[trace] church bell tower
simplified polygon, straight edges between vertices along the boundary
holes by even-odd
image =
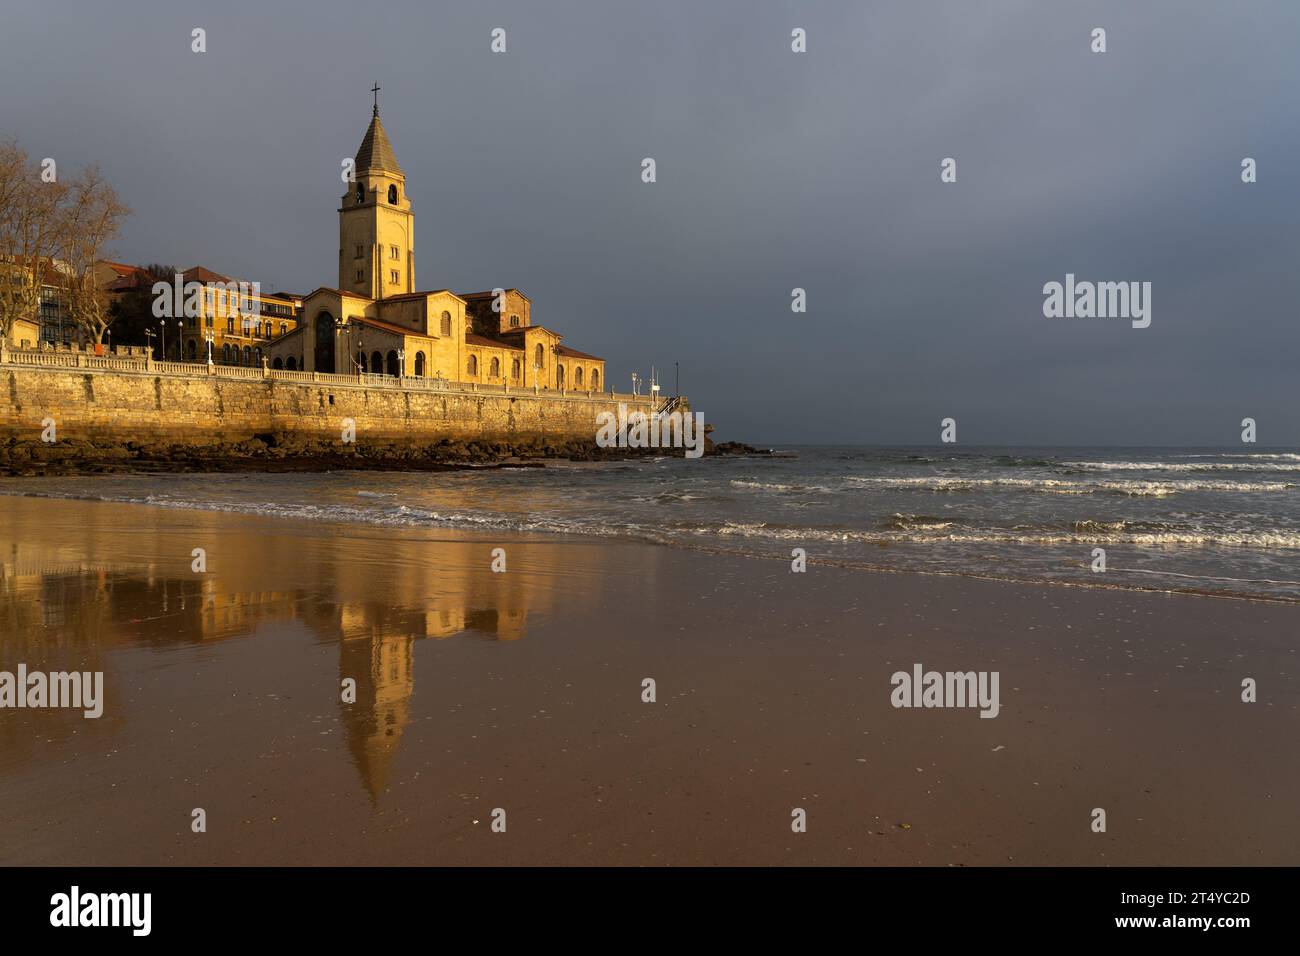
[[[413,214],[405,190],[405,178],[380,119],[377,100],[379,86],[374,86],[375,101],[373,116],[354,160],[354,177],[343,197],[340,209],[339,289],[373,299],[380,299],[415,291]]]

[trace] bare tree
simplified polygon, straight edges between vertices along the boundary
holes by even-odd
[[[130,211],[95,165],[83,170],[69,185],[63,213],[59,218],[58,249],[66,265],[61,277],[67,294],[69,310],[74,323],[96,344],[102,343],[104,334],[116,316],[110,310],[110,298],[97,280],[94,266],[108,250],[108,245],[119,236],[122,224]]]
[[[56,181],[44,182],[39,169],[15,141],[0,143],[0,341],[7,341],[15,322],[20,319],[39,321],[42,285],[52,269],[52,257],[58,242],[61,209],[68,192],[66,185]]]

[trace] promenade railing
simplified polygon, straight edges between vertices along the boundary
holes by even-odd
[[[534,386],[512,385],[504,381],[477,383],[451,382],[446,379],[416,376],[397,376],[370,373],[344,374],[174,361],[156,361],[143,348],[133,348],[127,353],[109,352],[102,354],[68,348],[31,350],[0,347],[0,366],[32,367],[73,372],[80,370],[110,371],[137,374],[176,376],[202,379],[259,380],[360,388],[443,392],[453,394],[531,396],[553,399],[582,400],[648,405],[653,401],[650,396],[576,389],[540,389]]]

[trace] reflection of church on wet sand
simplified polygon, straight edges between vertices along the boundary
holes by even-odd
[[[347,677],[356,680],[356,702],[340,705],[345,745],[373,802],[385,790],[408,717],[414,686],[414,645],[423,638],[439,640],[465,634],[488,640],[515,641],[526,636],[529,608],[548,605],[550,592],[493,576],[485,585],[471,573],[441,576],[442,590],[431,597],[419,566],[407,561],[387,582],[391,589],[377,599],[318,604],[319,594],[294,589],[258,590],[260,566],[237,564],[196,579],[161,576],[149,560],[133,569],[111,571],[65,555],[59,542],[43,542],[39,549],[13,547],[0,560],[0,655],[13,660],[48,660],[51,667],[102,666],[108,651],[127,646],[162,646],[191,641],[215,642],[252,635],[265,624],[301,622],[320,642],[339,642],[338,685]],[[30,721],[12,718],[0,723],[0,749],[10,754],[34,740]],[[86,731],[79,713],[56,711],[41,724],[41,736],[64,736]],[[323,567],[315,572],[345,593],[358,593],[365,579],[352,580],[335,565],[333,575]],[[445,543],[453,566],[465,568],[472,546]],[[44,630],[57,623],[59,646],[53,647]],[[400,605],[424,597],[423,609]],[[66,728],[55,720],[67,714]],[[90,729],[109,729],[107,721]],[[110,684],[115,674],[105,666]]]
[[[348,748],[373,802],[384,792],[409,714],[410,700],[414,690],[414,643],[423,638],[442,639],[467,631],[498,640],[517,640],[525,635],[527,610],[490,610],[441,609],[412,614],[371,605],[354,605],[339,607],[340,646],[339,669],[340,682],[348,677],[356,680],[356,702],[340,705]]]

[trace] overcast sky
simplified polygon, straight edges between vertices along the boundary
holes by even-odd
[[[1235,444],[1245,416],[1257,419],[1261,444],[1300,444],[1300,124],[1300,3],[1255,0],[776,2],[637,2],[314,3],[170,2],[13,4],[0,33],[0,133],[66,168],[97,161],[135,211],[115,252],[122,261],[199,265],[299,294],[336,282],[341,159],[354,155],[370,117],[372,83],[415,210],[417,287],[465,292],[514,285],[532,297],[534,320],[560,331],[569,345],[607,358],[609,381],[623,391],[654,363],[669,391],[679,361],[682,388],[723,437],[769,443],[935,443],[941,418],[955,417],[961,444]],[[1152,325],[1139,330],[1123,319],[1044,319],[1042,286],[1069,273],[1083,280],[1152,282]],[[1259,182],[1241,183],[1242,157],[1257,159]],[[942,158],[957,159],[957,183],[940,183]],[[807,289],[808,313],[790,311],[792,288]],[[1090,52],[1092,28],[1107,29],[1107,53]],[[507,30],[507,53],[489,51],[492,28]],[[790,52],[792,28],[807,30],[807,53]],[[642,158],[656,159],[658,182],[641,183]],[[207,30],[207,53],[190,52],[193,28]]]

